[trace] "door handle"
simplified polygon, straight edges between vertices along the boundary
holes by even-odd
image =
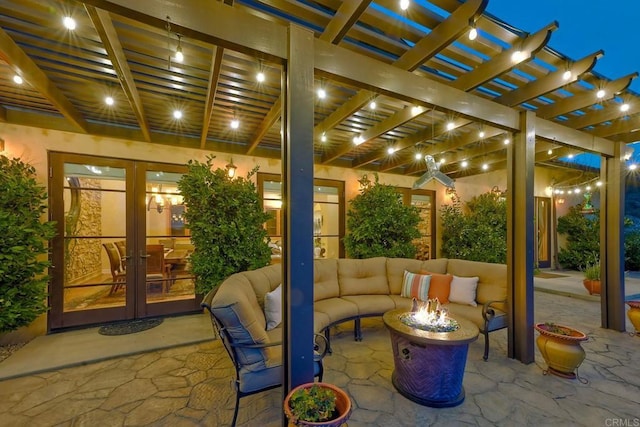
[[[148,258],[152,255],[146,254],[141,253],[140,256],[140,258]]]

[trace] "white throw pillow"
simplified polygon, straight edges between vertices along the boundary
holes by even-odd
[[[454,275],[451,283],[451,287],[449,297],[449,301],[451,302],[473,306],[478,306],[475,300],[476,296],[476,291],[479,278],[477,277],[459,277]]]
[[[271,330],[277,327],[281,323],[282,319],[282,285],[280,284],[277,288],[272,291],[265,294],[264,308],[266,320],[266,330]]]

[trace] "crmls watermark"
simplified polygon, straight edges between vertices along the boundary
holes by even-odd
[[[604,425],[607,427],[640,427],[640,418],[606,418]]]

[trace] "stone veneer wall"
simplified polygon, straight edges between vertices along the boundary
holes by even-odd
[[[88,279],[101,276],[102,270],[102,260],[101,256],[102,246],[101,238],[95,239],[70,239],[68,247],[68,252],[65,256],[65,284],[71,284],[81,282]],[[78,221],[74,234],[80,236],[102,236],[102,207],[101,203],[102,191],[92,191],[80,190],[80,209]],[[100,181],[95,179],[80,178],[80,188],[101,188]]]

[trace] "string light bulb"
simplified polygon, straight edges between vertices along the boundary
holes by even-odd
[[[469,40],[473,41],[474,40],[477,38],[478,34],[478,32],[475,26],[472,26],[469,32],[468,36]]]
[[[184,57],[181,45],[181,37],[183,37],[179,34],[176,34],[178,39],[178,43],[174,57],[174,58],[177,62],[182,63],[184,59]]]
[[[400,6],[401,10],[405,11],[406,10],[409,8],[410,2],[409,0],[400,0]]]

